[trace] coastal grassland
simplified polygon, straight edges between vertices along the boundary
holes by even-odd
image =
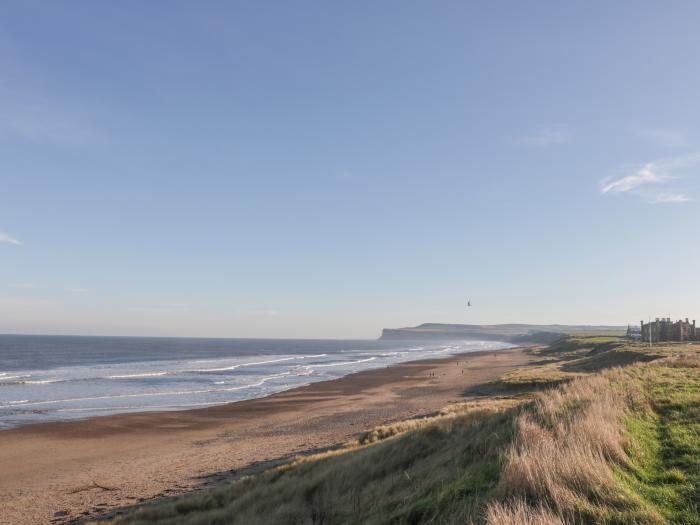
[[[646,500],[671,523],[700,524],[700,357],[668,359],[658,366],[634,367],[630,371],[638,382],[645,385],[654,409],[643,411],[631,411],[623,420],[633,445],[629,453],[630,460],[628,469],[620,469],[617,473],[623,483]]]
[[[533,366],[521,368],[505,375],[498,381],[498,385],[504,389],[513,392],[521,391],[526,392],[544,387],[551,386],[609,368],[623,366],[639,362],[647,362],[663,357],[700,351],[700,347],[686,344],[667,344],[650,347],[640,343],[630,343],[625,338],[617,336],[581,336],[566,337],[548,346],[533,348],[532,353],[540,358]]]
[[[506,453],[496,496],[487,506],[486,520],[489,525],[517,523],[700,524],[700,357],[696,345],[673,345],[668,348],[657,349],[664,357],[649,363],[640,358],[636,364],[614,368],[566,382],[555,389],[540,393],[517,417],[514,438]],[[629,352],[639,350],[615,346],[607,351]]]
[[[361,436],[359,442],[372,444],[361,446],[357,444],[345,449],[298,460],[290,464],[212,491],[151,508],[146,508],[117,522],[131,524],[160,523],[209,524],[242,523],[421,523],[433,521],[464,522],[476,518],[498,481],[501,451],[511,440],[516,409],[508,404],[486,402],[477,407],[472,404],[463,412],[456,407],[445,413],[429,418],[407,422],[404,428],[394,425],[380,428]]]
[[[542,359],[534,366],[503,377],[498,385],[511,389],[512,396],[479,399],[453,405],[435,415],[373,429],[342,449],[299,460],[213,490],[144,508],[116,520],[118,524],[331,523],[466,523],[491,525],[528,524],[697,524],[700,495],[700,345],[677,345],[649,348],[617,338],[572,337],[533,351]]]

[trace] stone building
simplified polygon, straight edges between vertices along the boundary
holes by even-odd
[[[649,323],[645,323],[641,320],[641,327],[642,341],[649,342],[691,341],[700,339],[700,331],[696,331],[696,321],[689,322],[688,318],[674,322],[669,318],[656,318],[656,320]]]

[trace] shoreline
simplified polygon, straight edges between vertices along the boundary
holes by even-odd
[[[71,421],[34,423],[0,431],[0,517],[0,523],[63,523],[97,517],[144,502],[178,495],[234,479],[243,470],[341,444],[373,427],[434,412],[453,402],[468,399],[469,391],[533,360],[524,346],[504,349],[473,352],[447,357],[405,362],[385,367],[353,373],[336,379],[312,383],[259,398],[188,410],[116,414]]]
[[[421,345],[420,352],[407,351],[383,353],[384,349],[378,348],[365,359],[366,352],[335,362],[322,360],[303,366],[306,359],[323,358],[332,355],[328,348],[310,349],[309,355],[281,353],[273,359],[264,353],[259,356],[260,362],[256,362],[254,354],[235,356],[236,362],[232,367],[229,362],[219,365],[226,368],[212,368],[213,372],[272,363],[283,363],[280,369],[269,367],[253,373],[248,384],[213,380],[202,383],[193,383],[183,387],[172,379],[184,374],[211,371],[197,369],[205,365],[189,356],[181,360],[167,360],[143,361],[153,367],[145,373],[136,373],[126,364],[116,371],[102,369],[105,365],[98,362],[89,364],[87,368],[96,367],[89,378],[96,382],[93,386],[98,393],[96,398],[88,391],[57,391],[54,384],[73,383],[86,378],[69,374],[53,375],[50,370],[23,369],[9,372],[11,381],[7,384],[30,385],[41,384],[41,391],[22,393],[3,404],[0,432],[31,425],[81,421],[101,417],[149,412],[153,413],[194,410],[265,397],[318,382],[338,379],[351,374],[394,365],[403,362],[442,358],[464,353],[507,349],[516,345],[504,342],[465,341],[446,341],[433,345],[420,341],[405,343],[410,346]],[[139,379],[152,376],[171,376],[161,386],[153,389],[147,384],[135,389],[129,384],[125,392],[115,387],[110,379]],[[121,406],[110,406],[109,401],[119,398],[139,398],[140,391],[144,396],[131,405],[129,400],[120,400]],[[190,394],[211,394],[211,399],[202,403],[200,398]],[[215,359],[206,359],[202,362],[233,359],[220,356]],[[6,373],[0,373],[0,386],[4,386]],[[77,401],[87,401],[88,405],[71,405]],[[100,401],[90,403],[95,400],[110,400],[103,406]],[[67,366],[81,369],[82,365],[75,364]],[[327,373],[314,373],[316,368]],[[468,348],[461,352],[464,342]],[[139,365],[140,361],[136,360],[131,365]],[[269,382],[271,386],[260,387]],[[217,394],[227,392],[224,396]]]

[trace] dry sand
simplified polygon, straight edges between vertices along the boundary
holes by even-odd
[[[533,358],[524,350],[519,348],[492,352],[479,352],[443,359],[417,361],[350,375],[336,380],[316,383],[263,398],[202,409],[172,412],[153,412],[99,417],[73,422],[37,424],[0,432],[0,524],[26,524],[63,523],[82,518],[98,516],[118,508],[157,498],[178,494],[231,479],[251,466],[342,443],[375,426],[432,412],[468,396],[471,389],[496,378],[508,370],[528,364]]]

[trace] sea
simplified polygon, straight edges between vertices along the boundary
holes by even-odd
[[[430,343],[397,341],[343,340],[221,339],[137,337],[0,335],[0,430],[28,424],[74,419],[128,412],[176,410],[210,406],[259,397],[315,382],[338,378],[356,372],[384,367],[397,363],[477,351],[502,349],[512,345],[490,341],[469,341]]]

